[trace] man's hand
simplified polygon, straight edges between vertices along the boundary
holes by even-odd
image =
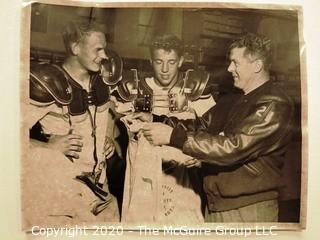
[[[162,123],[147,123],[142,127],[144,137],[152,144],[157,146],[160,145],[166,145],[170,143],[170,139],[173,129],[173,128],[169,126]]]
[[[62,152],[65,156],[77,159],[79,158],[79,154],[78,153],[82,151],[83,142],[82,141],[82,136],[75,134],[69,134],[65,135],[51,135],[48,142],[48,148],[50,148]]]
[[[186,161],[182,164],[182,165],[186,167],[187,168],[197,167],[200,168],[201,166],[201,161],[196,159],[190,159]]]
[[[105,159],[109,159],[115,152],[115,145],[113,141],[108,137],[106,137],[105,140],[103,153],[105,157]]]
[[[134,113],[129,117],[134,120],[139,120],[143,122],[152,122],[153,118],[152,114],[151,113],[141,112],[136,112],[138,113]]]
[[[123,103],[117,100],[115,96],[111,96],[110,99],[114,104],[115,106],[115,111],[119,114],[123,115],[127,115],[132,114],[133,110],[134,112],[134,107],[132,103],[133,102],[127,102]]]

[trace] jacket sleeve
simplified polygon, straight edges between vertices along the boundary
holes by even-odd
[[[214,106],[206,112],[202,117],[196,117],[196,119],[188,119],[182,120],[175,117],[168,117],[164,115],[159,116],[157,115],[153,115],[153,122],[161,122],[173,127],[173,131],[171,135],[170,141],[170,145],[180,149],[182,149],[184,143],[187,139],[187,131],[193,132],[208,129],[208,128],[212,122],[212,118],[217,115],[216,112],[216,106]]]
[[[284,143],[290,131],[293,114],[293,108],[291,103],[279,100],[272,99],[270,100],[261,100],[253,105],[253,109],[247,117],[226,133],[218,134],[211,134],[207,131],[202,130],[198,131],[185,131],[185,137],[181,147],[176,144],[177,140],[172,140],[171,145],[182,148],[184,153],[206,162],[223,166],[231,165],[250,160],[260,155],[271,151],[278,146]],[[180,126],[180,130],[175,131],[182,131]],[[177,135],[173,138],[178,138]]]
[[[191,132],[204,131],[208,131],[212,134],[219,133],[223,127],[226,119],[229,113],[235,102],[237,102],[242,95],[238,93],[230,93],[221,97],[218,102],[205,113],[200,117],[196,117],[196,119],[179,120],[179,119],[173,117],[159,116],[154,115],[154,122],[162,122],[167,124],[173,127],[173,132],[170,139],[170,145],[180,149],[182,149],[184,143],[187,139],[187,131]]]

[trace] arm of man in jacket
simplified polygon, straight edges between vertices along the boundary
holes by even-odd
[[[169,126],[159,123],[150,123],[145,125],[143,129],[147,139],[155,145],[170,145],[180,149],[186,154],[206,162],[223,166],[232,165],[243,161],[247,161],[263,154],[270,152],[286,141],[293,116],[293,108],[288,102],[284,102],[280,100],[262,98],[255,105],[255,109],[243,120],[237,124],[237,126],[230,131],[222,134],[212,134],[208,131],[214,115],[214,110],[211,110],[205,114],[203,118],[199,118],[195,120],[187,120],[181,121],[174,118],[167,118],[163,116],[153,116],[153,122],[162,122]]]

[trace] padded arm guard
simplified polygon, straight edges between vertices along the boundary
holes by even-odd
[[[190,101],[194,101],[200,98],[204,93],[210,76],[208,72],[190,69],[186,71],[185,82],[185,89],[188,89],[189,95],[188,93],[188,98]]]
[[[68,78],[63,70],[58,66],[53,64],[43,63],[38,63],[32,62],[30,68],[30,98],[40,105],[47,105],[51,104],[55,102],[62,105],[67,105],[71,103],[72,97],[71,88],[68,82]]]
[[[118,83],[122,78],[123,64],[123,62],[120,56],[114,51],[110,49],[105,49],[106,54],[108,58],[107,59],[103,59],[101,63],[101,69],[100,74],[104,82],[108,85],[114,85]]]
[[[138,93],[138,83],[139,79],[138,72],[136,69],[131,69],[131,70],[123,72],[123,77],[120,83],[118,84],[117,89],[118,92],[122,100],[127,101],[133,101],[136,97]]]

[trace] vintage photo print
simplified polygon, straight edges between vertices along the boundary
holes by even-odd
[[[128,230],[151,236],[156,233],[170,234],[178,232],[202,235],[235,232],[247,235],[254,232],[304,229],[306,216],[307,143],[306,138],[306,82],[304,44],[302,32],[303,14],[301,7],[290,5],[207,3],[101,3],[51,0],[30,2],[23,7],[21,27],[21,140],[22,144],[21,165],[21,217],[22,229],[32,235],[39,235],[55,228],[66,235],[69,229],[78,229],[80,235],[87,230],[99,234],[114,232],[121,235]]]

